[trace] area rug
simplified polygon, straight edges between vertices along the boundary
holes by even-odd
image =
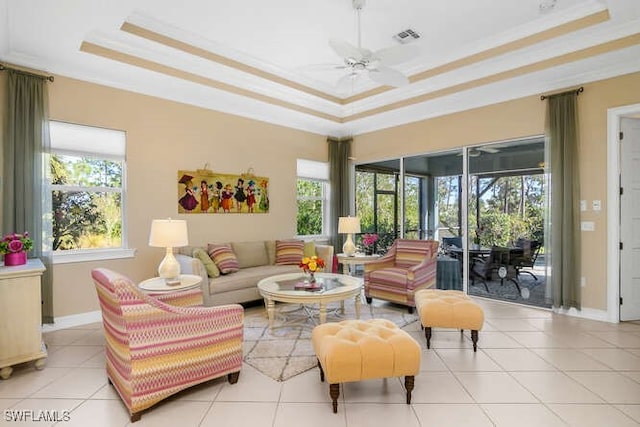
[[[300,306],[292,304],[277,304],[276,309],[280,313],[276,317],[274,329],[270,332],[264,306],[249,307],[245,310],[244,333],[244,361],[262,373],[278,381],[284,381],[315,367],[317,363],[310,339],[312,330],[315,325],[314,321],[307,318],[306,313]],[[408,313],[407,307],[374,300],[372,305],[362,303],[361,308],[360,319],[382,318],[390,320],[400,327],[405,326],[417,320],[417,315]],[[348,300],[345,304],[345,313],[341,314],[339,310],[339,304],[328,305],[327,321],[338,321],[356,318],[354,304]],[[315,318],[317,323],[317,312]]]

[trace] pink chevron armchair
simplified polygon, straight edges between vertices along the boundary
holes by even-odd
[[[92,278],[95,284],[101,308],[106,341],[106,368],[109,381],[117,391],[130,413],[131,423],[139,420],[143,410],[184,389],[203,382],[226,375],[230,384],[237,383],[242,363],[243,324],[244,308],[236,304],[213,307],[179,307],[166,304],[141,292],[131,280],[108,269],[99,268],[92,270]]]
[[[416,291],[423,289],[434,288],[436,284],[436,276],[438,241],[424,240],[396,239],[387,253],[376,261],[365,264],[364,283],[365,295],[367,303],[371,303],[373,298],[381,299],[408,306],[408,310],[411,314],[415,307],[414,295]]]

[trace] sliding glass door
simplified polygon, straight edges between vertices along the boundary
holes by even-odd
[[[468,211],[469,283],[468,292],[473,295],[546,307],[551,307],[547,292],[547,273],[544,257],[545,184],[544,173],[545,146],[542,137],[528,140],[484,145],[467,149],[469,187],[467,203]]]
[[[545,147],[542,137],[524,140],[498,143],[357,165],[355,169],[356,177],[356,215],[360,216],[362,233],[377,233],[380,237],[376,250],[383,254],[396,237],[415,239],[434,239],[440,242],[439,269],[440,287],[462,289],[473,295],[545,307],[550,307],[548,271],[545,261],[545,240],[544,236],[546,188],[544,170]]]

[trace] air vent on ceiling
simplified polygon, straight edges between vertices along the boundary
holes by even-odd
[[[539,5],[539,9],[541,13],[545,13],[550,11],[553,10],[556,5],[557,0],[541,0]]]
[[[421,37],[419,33],[414,30],[410,29],[405,29],[407,30],[402,31],[392,37],[395,39],[395,40],[403,44],[405,44],[418,39]]]

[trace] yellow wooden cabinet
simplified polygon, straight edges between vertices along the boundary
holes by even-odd
[[[0,378],[5,379],[9,378],[13,370],[12,366],[21,363],[34,360],[36,369],[43,369],[47,353],[42,341],[41,314],[41,277],[45,269],[40,259],[29,259],[25,265],[8,267],[0,266]]]

